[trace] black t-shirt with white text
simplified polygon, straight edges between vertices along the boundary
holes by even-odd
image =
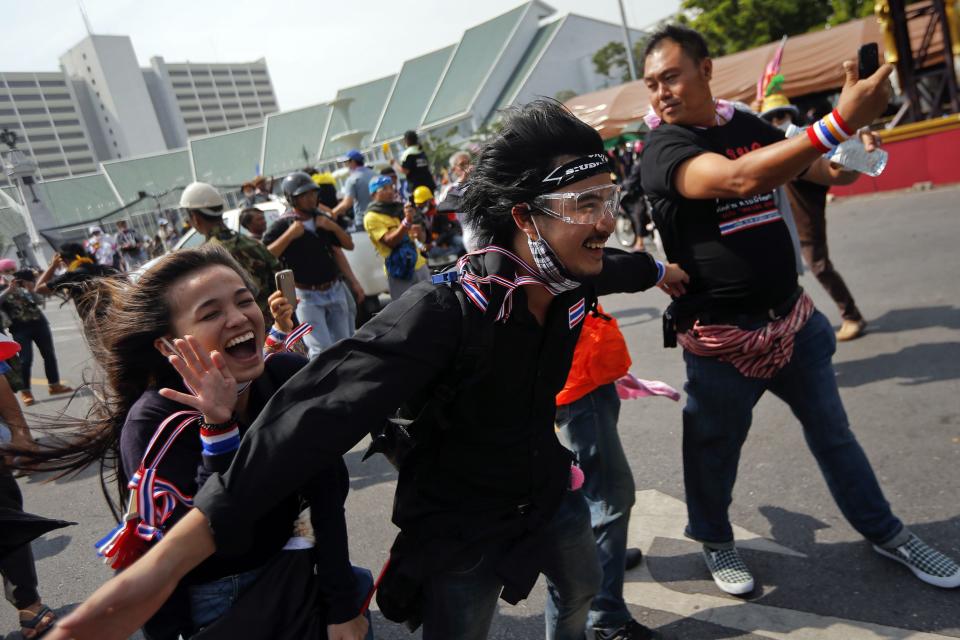
[[[436,185],[431,172],[428,159],[425,153],[417,145],[406,149],[403,154],[401,165],[407,172],[406,177],[409,184],[409,189],[411,193],[417,186],[427,186],[432,192],[436,192]]]
[[[782,132],[755,116],[737,111],[727,124],[707,128],[691,127],[664,124],[648,133],[642,155],[642,182],[669,260],[678,263],[691,276],[688,292],[681,300],[685,312],[707,311],[734,313],[754,313],[775,307],[784,301],[796,290],[798,278],[793,246],[787,226],[777,206],[773,190],[743,198],[694,200],[683,197],[674,186],[675,170],[687,160],[707,152],[718,153],[733,160],[749,152],[784,139]]]

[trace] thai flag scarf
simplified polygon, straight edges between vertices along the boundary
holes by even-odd
[[[550,282],[511,251],[495,245],[490,245],[464,255],[459,259],[455,267],[458,274],[458,279],[466,296],[477,308],[486,313],[490,304],[499,305],[494,320],[498,322],[504,321],[509,317],[512,310],[513,293],[521,286],[540,286],[554,295],[558,295],[569,289]],[[503,274],[511,271],[512,266],[514,273],[512,278]]]

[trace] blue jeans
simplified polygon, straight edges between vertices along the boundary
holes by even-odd
[[[225,577],[211,582],[189,587],[189,594],[192,624],[195,630],[211,624],[226,613],[237,601],[246,589],[255,582],[261,571],[259,568],[244,573]],[[357,583],[357,608],[362,604],[373,585],[373,577],[369,570],[358,567],[352,567]],[[373,629],[369,611],[364,615],[371,624],[364,640],[374,640]]]
[[[198,630],[211,624],[226,613],[237,601],[246,589],[250,587],[256,580],[262,570],[258,568],[243,573],[224,577],[210,582],[189,587],[189,594],[191,619],[194,630]]]
[[[729,363],[684,352],[688,380],[686,384],[687,402],[683,414],[683,459],[688,518],[687,535],[695,540],[721,548],[732,545],[733,534],[728,516],[741,448],[749,430],[753,407],[768,389],[787,403],[802,425],[806,441],[817,462],[835,501],[846,518],[859,533],[875,544],[887,543],[902,532],[903,524],[892,513],[868,460],[850,428],[837,386],[831,360],[836,345],[835,336],[828,320],[817,310],[797,334],[791,361],[771,379],[746,378]]]
[[[579,492],[567,492],[563,504],[547,526],[542,573],[546,576],[549,595],[545,615],[547,640],[583,640],[587,613],[600,581],[600,573],[587,505]],[[462,566],[433,577],[424,585],[423,640],[483,640],[487,637],[503,584],[495,573],[496,558],[479,555],[465,559]]]
[[[628,528],[631,509],[635,501],[635,484],[617,430],[620,406],[620,400],[614,384],[605,384],[572,403],[558,407],[556,420],[563,442],[576,454],[585,479],[582,491],[590,510],[591,521],[603,577],[599,592],[593,601],[587,621],[587,627],[614,628],[625,624],[631,617],[623,598],[623,589]]]
[[[311,324],[314,330],[303,338],[311,358],[316,357],[319,353],[336,342],[351,336],[353,332],[346,297],[349,293],[342,281],[337,280],[327,291],[296,289],[297,296],[300,300],[296,310],[299,321]]]

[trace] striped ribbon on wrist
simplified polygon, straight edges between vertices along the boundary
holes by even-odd
[[[236,450],[239,446],[241,440],[238,422],[234,416],[227,423],[216,425],[210,425],[201,421],[200,433],[203,455],[210,456],[216,456]]]
[[[843,119],[838,110],[834,109],[831,113],[814,123],[806,129],[807,135],[814,147],[822,153],[827,153],[855,134]]]

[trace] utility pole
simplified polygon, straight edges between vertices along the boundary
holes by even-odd
[[[618,0],[618,5],[620,11],[624,42],[626,49],[626,56],[630,78],[632,81],[637,79],[637,74],[633,56],[633,49],[628,26],[627,25],[624,7],[623,0]]]

